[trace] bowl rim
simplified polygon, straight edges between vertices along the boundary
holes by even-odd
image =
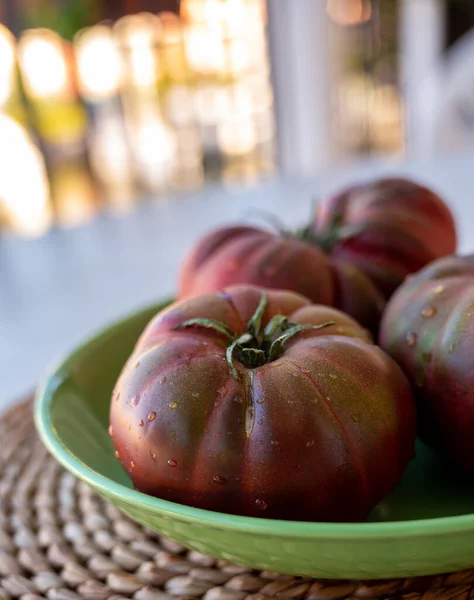
[[[180,521],[193,521],[213,528],[290,538],[363,540],[373,538],[405,539],[409,537],[432,536],[465,532],[474,529],[474,513],[454,516],[384,522],[336,523],[293,521],[241,516],[201,509],[156,498],[125,486],[92,469],[73,454],[61,440],[51,418],[50,408],[61,383],[69,376],[70,367],[78,357],[87,353],[89,345],[104,338],[133,319],[164,308],[174,299],[169,299],[134,312],[113,322],[87,338],[50,367],[37,388],[34,404],[34,419],[36,428],[43,443],[56,460],[71,473],[103,494],[120,502],[142,507]]]

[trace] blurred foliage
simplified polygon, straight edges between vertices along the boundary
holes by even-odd
[[[26,6],[22,9],[22,28],[26,29],[39,27],[51,29],[61,35],[64,39],[71,40],[79,30],[93,23],[98,17],[98,6],[101,3],[93,0],[59,0],[51,1],[37,0],[37,2],[31,3]]]

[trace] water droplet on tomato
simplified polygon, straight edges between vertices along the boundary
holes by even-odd
[[[445,286],[441,285],[439,285],[433,289],[433,293],[437,295],[443,293],[445,290],[446,289]]]
[[[155,463],[156,461],[156,453],[154,451],[150,450],[149,454],[151,458]]]
[[[114,432],[113,427],[111,424],[108,429],[108,433],[110,437],[113,437],[114,436]]]
[[[268,507],[268,505],[266,501],[262,499],[257,499],[255,502],[257,509],[262,510],[266,510]]]
[[[414,332],[408,332],[405,337],[405,339],[407,346],[412,347],[414,347],[416,344],[418,335]]]
[[[130,463],[130,468],[133,469],[135,468],[135,462],[132,460]]]
[[[176,409],[178,406],[178,402],[174,401],[170,403],[168,404],[170,405],[168,405],[170,409]]]
[[[134,407],[138,405],[140,400],[140,394],[136,394],[131,400],[130,403],[132,407]]]
[[[140,419],[139,424],[138,422],[139,427],[144,427],[144,420],[142,419]]]
[[[176,467],[178,463],[177,462],[176,460],[172,459],[171,459],[167,461],[167,464],[171,467]]]
[[[224,485],[227,483],[227,479],[225,477],[218,474],[213,477],[213,482],[220,485]]]
[[[306,443],[306,447],[313,447],[315,443],[315,441],[313,440],[311,440]]]
[[[421,315],[422,317],[427,319],[432,317],[436,314],[437,310],[435,307],[430,305],[426,307],[421,310]]]
[[[116,458],[119,459],[120,459],[120,454],[118,450],[115,450],[115,454],[114,452]]]
[[[155,411],[151,411],[148,415],[147,417],[147,421],[150,422],[154,421],[156,418],[156,413]]]

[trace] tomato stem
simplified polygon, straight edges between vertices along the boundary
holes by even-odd
[[[298,333],[304,331],[321,329],[335,324],[335,321],[329,321],[319,325],[296,325],[292,324],[288,331],[284,333],[275,339],[272,343],[267,354],[267,358],[268,362],[275,360],[280,355],[283,346],[286,341]]]
[[[298,230],[293,234],[296,238],[317,246],[326,253],[330,253],[334,246],[338,243],[354,237],[364,232],[367,224],[356,224],[342,225],[338,222],[336,222],[325,231],[319,235],[314,233],[311,224]]]
[[[268,301],[266,294],[262,294],[259,303],[255,312],[251,318],[248,323],[248,330],[251,335],[256,339],[259,337],[262,320]]]
[[[194,326],[198,326],[214,330],[226,337],[230,341],[235,340],[235,333],[223,323],[221,322],[208,319],[192,318],[174,327],[174,330],[177,330],[185,328]]]
[[[228,347],[226,351],[226,356],[227,362],[230,368],[235,379],[239,380],[239,375],[233,361],[233,356],[236,349],[253,340],[251,333],[246,333],[241,336],[233,341]]]
[[[239,335],[232,331],[228,326],[221,322],[208,319],[192,318],[176,326],[174,330],[190,327],[202,327],[213,330],[225,337],[228,344],[226,351],[227,362],[234,378],[239,380],[239,373],[234,363],[234,355],[246,368],[255,368],[269,362],[276,360],[281,353],[284,345],[291,337],[303,331],[320,329],[335,324],[329,321],[319,325],[306,325],[291,323],[285,315],[275,315],[266,326],[262,335],[260,332],[263,318],[268,302],[267,296],[262,294],[257,307],[247,325],[247,331]]]

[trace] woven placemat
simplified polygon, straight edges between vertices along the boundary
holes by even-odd
[[[358,582],[317,580],[252,570],[191,551],[134,523],[59,466],[47,453],[35,433],[30,400],[14,407],[0,419],[0,600],[19,598],[23,600],[76,600],[82,598],[90,600],[116,600],[127,598],[138,600],[265,600],[269,598],[315,600],[406,598],[410,600],[458,599],[467,600],[474,597],[474,569],[448,575],[399,580]]]

